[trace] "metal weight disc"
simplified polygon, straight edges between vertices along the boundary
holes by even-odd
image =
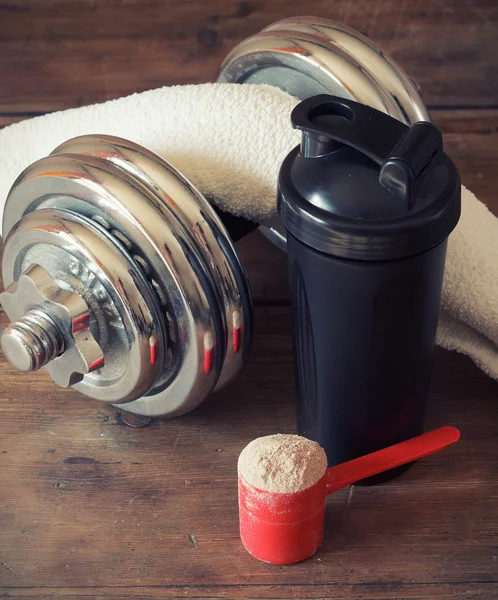
[[[417,86],[392,59],[370,40],[354,30],[333,21],[312,17],[297,17],[283,20],[270,25],[261,32],[243,41],[232,50],[222,64],[218,76],[218,82],[273,85],[302,100],[317,94],[328,93],[357,101],[382,111],[407,124],[412,124],[418,121],[428,121],[429,117]],[[260,229],[276,245],[285,250],[286,244],[285,231],[276,217]]]
[[[112,136],[79,136],[68,141],[55,150],[53,154],[71,153],[97,157],[108,161],[144,184],[177,222],[185,238],[193,237],[195,242],[190,250],[197,253],[197,261],[203,265],[223,309],[223,316],[227,334],[225,359],[215,390],[220,389],[240,371],[247,357],[250,336],[243,333],[251,331],[251,302],[246,276],[235,248],[222,223],[209,203],[175,168],[156,154],[133,142]]]
[[[167,347],[163,371],[145,394],[124,406],[127,411],[150,416],[173,416],[187,412],[199,404],[214,388],[227,382],[240,370],[246,356],[251,330],[250,299],[246,280],[239,260],[228,235],[213,210],[200,194],[169,164],[139,146],[118,138],[86,136],[66,143],[51,156],[31,165],[16,182],[7,200],[4,217],[4,237],[8,234],[25,215],[45,209],[60,210],[79,215],[95,223],[128,254],[150,287],[160,308],[159,326],[163,326]],[[111,402],[118,404],[129,399],[112,397]]]
[[[118,400],[126,402],[141,397],[158,379],[162,371],[166,341],[160,327],[159,305],[155,300],[153,291],[127,252],[117,244],[102,227],[86,218],[61,210],[47,208],[28,214],[18,221],[6,237],[2,265],[4,282],[7,289],[34,265],[39,265],[59,287],[77,294],[85,301],[91,313],[91,328],[105,357],[104,365],[92,373],[86,374],[80,382],[72,386],[89,397],[110,402]],[[10,320],[17,319],[34,307],[41,304],[36,287],[14,298],[15,303],[9,308],[4,304]],[[69,385],[67,357],[65,351],[63,355],[54,359],[45,367],[59,385],[66,378]],[[56,321],[58,312],[50,301],[49,316]],[[152,344],[154,348],[153,361],[150,354]]]

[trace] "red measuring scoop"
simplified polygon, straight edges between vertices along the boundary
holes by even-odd
[[[240,532],[242,543],[249,553],[260,560],[274,564],[292,564],[306,559],[314,554],[321,544],[323,537],[326,496],[340,489],[366,478],[413,461],[436,452],[457,441],[461,435],[455,427],[445,426],[381,450],[327,469],[317,483],[303,490],[292,493],[279,493],[260,490],[247,483],[239,475],[239,506]]]

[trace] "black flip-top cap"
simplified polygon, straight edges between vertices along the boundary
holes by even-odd
[[[282,222],[289,233],[316,250],[340,257],[359,260],[389,260],[420,254],[444,241],[457,224],[460,215],[461,187],[458,169],[443,150],[441,132],[429,122],[419,122],[409,127],[381,112],[353,101],[327,95],[319,95],[301,102],[291,114],[293,126],[303,132],[301,146],[294,149],[284,160],[279,174],[278,209]]]

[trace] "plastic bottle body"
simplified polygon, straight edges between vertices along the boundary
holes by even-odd
[[[295,365],[298,400],[298,434],[314,439],[326,450],[329,467],[402,441],[422,433],[429,390],[431,368],[439,310],[447,241],[422,254],[400,260],[382,261],[361,261],[342,259],[320,253],[288,235],[288,258],[292,305]]]

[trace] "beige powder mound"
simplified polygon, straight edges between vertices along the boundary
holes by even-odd
[[[247,483],[261,490],[280,493],[290,493],[302,490],[316,483],[325,473],[327,466],[327,458],[325,452],[317,443],[297,435],[277,434],[258,438],[249,443],[240,454],[238,462],[238,473]]]

